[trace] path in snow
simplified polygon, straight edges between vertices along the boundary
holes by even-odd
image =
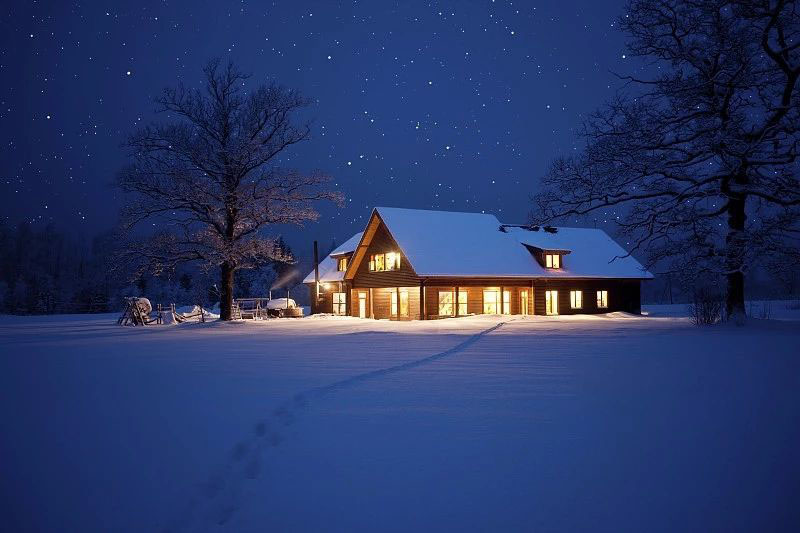
[[[197,521],[209,521],[221,526],[227,524],[241,505],[242,485],[247,479],[259,479],[261,471],[260,464],[266,450],[280,445],[287,437],[284,430],[294,423],[298,415],[316,401],[341,390],[350,388],[365,382],[423,366],[464,351],[483,337],[499,329],[511,319],[496,324],[471,336],[449,349],[433,355],[405,363],[356,375],[325,386],[317,387],[297,394],[274,409],[269,418],[259,420],[253,427],[253,434],[235,444],[224,467],[210,476],[208,480],[192,498],[179,516],[171,520],[162,531],[172,533],[183,531],[195,531],[204,526]]]

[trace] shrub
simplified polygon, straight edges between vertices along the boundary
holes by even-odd
[[[720,292],[707,288],[701,288],[693,291],[693,299],[689,306],[691,316],[692,320],[695,325],[713,325],[718,323],[723,319],[724,298]]]

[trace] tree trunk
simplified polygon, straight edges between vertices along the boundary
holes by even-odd
[[[227,261],[221,264],[221,280],[220,303],[220,320],[232,320],[233,318],[232,314],[233,300],[234,276],[235,269]]]
[[[730,195],[727,210],[729,230],[726,239],[726,261],[727,277],[726,312],[728,319],[733,319],[746,316],[744,296],[744,276],[743,269],[745,250],[744,228],[746,219],[745,206],[745,197],[740,195]]]

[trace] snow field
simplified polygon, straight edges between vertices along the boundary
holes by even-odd
[[[479,317],[408,323],[325,317],[228,324],[188,324],[167,328],[117,328],[109,316],[0,317],[0,454],[0,498],[9,504],[2,517],[12,530],[177,531],[532,530],[670,531],[677,530],[790,530],[800,522],[793,500],[798,488],[800,465],[795,450],[800,431],[800,375],[796,348],[800,335],[796,322],[767,321],[740,328],[694,328],[685,318],[579,317]]]

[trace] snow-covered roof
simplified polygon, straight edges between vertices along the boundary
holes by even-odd
[[[376,207],[375,211],[384,222],[408,262],[418,275],[424,277],[606,278],[648,279],[652,277],[634,257],[626,256],[626,251],[600,229],[558,227],[556,233],[507,226],[502,232],[500,221],[491,214]],[[541,266],[527,246],[548,250],[569,251],[560,269],[547,269]],[[340,281],[344,273],[336,271],[336,262],[329,255],[320,265],[320,281]],[[332,254],[355,250],[360,240],[361,234],[357,234]],[[313,272],[306,277],[305,282],[313,282]]]
[[[358,232],[349,239],[332,251],[329,256],[325,257],[320,263],[319,268],[320,281],[325,282],[342,281],[345,272],[338,271],[337,260],[331,256],[348,253],[354,251],[361,239],[363,232]],[[313,283],[315,280],[314,272],[313,270],[304,278],[303,283]]]
[[[520,228],[512,227],[505,230],[519,242],[544,250],[569,250],[570,252],[563,260],[562,269],[544,269],[534,260],[535,265],[543,271],[543,277],[634,278],[649,279],[653,277],[635,258],[631,256],[602,229],[559,227],[554,234],[540,229],[536,231]]]

